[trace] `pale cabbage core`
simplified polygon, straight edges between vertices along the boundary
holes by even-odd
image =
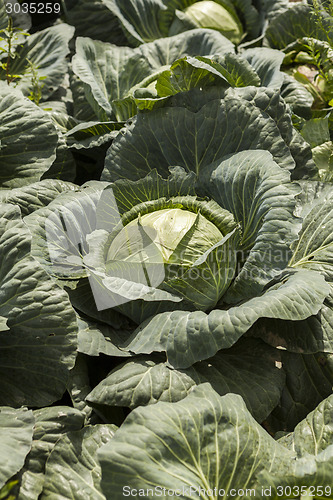
[[[184,13],[188,16],[200,27],[218,30],[233,42],[235,43],[239,43],[243,32],[240,21],[235,19],[231,13],[221,5],[214,1],[208,0],[204,0],[193,4],[184,10]]]
[[[205,252],[222,239],[223,235],[215,225],[203,216],[189,211],[176,208],[159,210],[140,217],[140,222],[145,231],[149,233],[149,229],[153,230],[151,233],[155,244],[162,254],[164,262],[168,262],[179,263],[185,265],[190,265]],[[138,224],[138,218],[130,223],[125,227],[133,226]],[[180,242],[185,236],[187,241]]]

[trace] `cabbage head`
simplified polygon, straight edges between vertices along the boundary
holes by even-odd
[[[195,23],[196,27],[212,29],[218,30],[220,32],[234,43],[238,44],[242,38],[243,32],[242,25],[236,13],[235,12],[231,13],[227,8],[212,0],[204,0],[195,3],[186,8],[184,12],[191,21]]]

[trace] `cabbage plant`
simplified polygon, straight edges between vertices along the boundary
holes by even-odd
[[[206,464],[197,476],[197,464],[192,464],[193,451],[204,458],[206,449],[198,437],[203,435],[239,473],[231,485],[242,489],[246,467],[248,484],[260,496],[263,488],[276,493],[278,486],[317,486],[330,467],[330,447],[323,441],[319,446],[309,438],[308,425],[315,432],[330,432],[322,412],[331,413],[332,359],[332,312],[331,229],[332,187],[313,181],[291,182],[288,169],[278,166],[268,151],[243,151],[222,158],[203,168],[199,175],[174,166],[164,179],[155,169],[139,180],[92,181],[81,187],[49,180],[3,193],[3,241],[8,253],[11,276],[27,273],[27,286],[14,295],[6,276],[4,282],[7,298],[0,308],[2,335],[13,340],[3,354],[15,356],[15,345],[21,337],[32,343],[29,352],[24,344],[18,353],[38,354],[37,345],[45,342],[44,352],[60,352],[59,339],[67,346],[68,358],[47,361],[53,369],[71,361],[76,323],[79,356],[67,387],[77,405],[75,409],[54,406],[33,411],[14,410],[0,412],[0,429],[7,428],[6,443],[22,443],[22,450],[8,465],[7,479],[20,468],[20,492],[50,496],[60,489],[64,498],[71,496],[67,481],[58,480],[76,471],[78,484],[92,496],[97,489],[104,498],[122,498],[124,485],[145,489],[153,476],[156,487],[185,488],[185,468],[192,466],[188,481],[193,488],[216,487],[229,490],[228,475],[217,475]],[[121,362],[90,391],[86,369],[87,359],[102,353]],[[173,463],[179,479],[172,487],[168,473],[159,473],[159,462],[151,458],[156,451],[166,464]],[[276,442],[259,423],[264,421],[269,430],[291,430],[298,423],[295,434]],[[34,295],[34,308],[27,309],[18,319],[5,308],[10,300],[17,309]],[[115,408],[124,406],[134,409],[119,430],[111,421],[116,419]],[[16,399],[32,400],[28,391],[11,378]],[[38,457],[38,470],[22,462],[31,439],[34,444],[28,460]],[[91,421],[93,410],[109,423],[82,426],[84,415]],[[41,403],[47,381],[42,377],[33,383],[40,388],[34,400]],[[229,434],[242,442],[245,454],[240,456],[236,445],[226,446]],[[174,451],[184,451],[175,458],[164,444],[165,436],[174,439]],[[53,318],[54,323],[45,329],[38,310]],[[8,424],[14,415],[21,430],[20,435]],[[213,434],[206,422],[213,416],[215,421]],[[301,382],[301,392],[291,381],[296,377]],[[301,421],[311,409],[313,420]],[[102,481],[92,472],[96,468],[102,472]],[[157,434],[153,431],[156,421],[160,422]],[[23,222],[15,205],[21,206]],[[93,483],[86,484],[87,473]],[[308,438],[299,442],[301,433]],[[261,454],[256,453],[259,439]]]
[[[311,109],[313,99],[304,86],[285,73],[285,65],[304,63],[310,43],[328,57],[328,43],[321,38],[322,30],[315,31],[305,2],[289,8],[287,0],[221,0],[206,2],[187,0],[71,0],[62,3],[64,17],[51,26],[28,37],[10,63],[17,80],[0,84],[0,499],[122,500],[124,496],[217,499],[332,498],[333,353],[333,250],[332,125],[330,109]],[[5,0],[0,0],[0,29],[9,26]],[[20,27],[20,16],[14,16],[13,27]],[[16,10],[27,3],[12,1]],[[31,102],[32,92],[41,97]]]
[[[234,344],[261,317],[296,321],[317,314],[330,289],[321,275],[312,271],[288,267],[292,245],[300,228],[300,221],[294,214],[299,186],[290,182],[290,174],[275,163],[267,151],[243,151],[213,163],[203,170],[197,182],[194,174],[179,168],[171,169],[171,177],[164,179],[154,170],[146,177],[137,181],[118,180],[110,185],[95,183],[78,192],[61,194],[44,209],[37,210],[25,218],[33,236],[32,253],[61,286],[67,287],[76,307],[84,314],[90,314],[86,309],[87,293],[96,304],[95,317],[101,319],[107,310],[113,309],[140,326],[122,347],[137,353],[165,350],[169,361],[175,367],[184,368]]]

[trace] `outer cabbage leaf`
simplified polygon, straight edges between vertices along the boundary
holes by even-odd
[[[203,187],[205,195],[211,197],[234,215],[237,222],[241,224],[242,234],[239,247],[239,259],[241,268],[223,300],[230,303],[234,303],[242,299],[256,295],[262,290],[263,286],[286,267],[291,256],[290,245],[297,237],[301,222],[295,218],[294,213],[296,202],[295,197],[299,192],[299,188],[290,182],[290,174],[276,165],[268,151],[243,151],[211,165],[208,169],[204,170],[199,180],[199,185]]]
[[[101,353],[109,356],[115,356],[126,357],[131,355],[126,351],[120,350],[117,346],[123,343],[129,336],[131,332],[130,330],[113,328],[109,325],[92,321],[87,319],[79,318],[78,321],[79,330],[78,335],[78,351],[89,356],[99,356]]]
[[[66,277],[77,278],[86,276],[86,271],[82,263],[83,256],[89,251],[86,237],[96,229],[96,208],[105,184],[99,183],[82,188],[80,192],[70,192],[64,193],[53,200],[47,207],[37,210],[24,219],[33,234],[32,253],[49,272],[59,277]]]
[[[260,86],[260,78],[247,62],[247,61],[237,55],[230,53],[223,57],[211,59],[204,57],[198,57],[194,58],[188,56],[175,62],[170,69],[164,72],[157,78],[156,87],[156,91],[160,97],[164,97],[176,94],[178,92],[184,92],[196,87],[200,88],[210,86],[232,86],[241,87],[249,85]]]
[[[312,151],[314,160],[319,170],[319,176],[323,182],[333,182],[333,141],[328,141],[316,147]]]
[[[186,56],[185,58],[177,60],[172,64],[170,69],[163,72],[157,79],[156,85],[155,87],[159,97],[167,97],[176,93],[186,91],[196,87],[205,87],[211,85],[227,85],[227,81],[224,77],[221,72],[214,68],[213,62],[209,63],[208,61]],[[138,97],[138,93],[136,92],[134,97]]]
[[[202,30],[198,29],[173,37],[163,38],[141,46],[135,49],[117,46],[87,38],[78,38],[76,44],[76,54],[73,59],[73,69],[76,75],[89,87],[88,100],[94,100],[93,105],[98,114],[99,118],[103,121],[110,119],[112,115],[112,102],[124,98],[136,86],[146,86],[177,59],[189,55],[209,55],[215,53],[231,52],[234,46],[220,34],[210,30]]]
[[[1,137],[0,150],[0,187],[20,187],[39,180],[52,164],[55,158],[55,150],[58,140],[57,132],[50,118],[32,102],[23,97],[22,93],[9,87],[2,81],[1,90],[0,113],[0,133]]]
[[[222,56],[215,55],[212,61],[207,58],[198,57],[198,59],[212,65],[212,67],[217,69],[232,87],[244,87],[252,85],[255,86],[259,86],[261,82],[259,76],[251,64],[248,63],[245,58],[231,52]],[[216,60],[217,64],[213,64]]]
[[[284,461],[293,459],[293,454],[274,440],[251,416],[239,395],[229,394],[221,397],[207,384],[196,388],[184,399],[176,403],[161,402],[147,407],[135,409],[116,433],[112,441],[99,450],[98,455],[102,470],[102,488],[107,498],[121,499],[123,495],[123,486],[145,490],[158,486],[162,489],[181,490],[183,498],[189,499],[201,489],[206,490],[225,490],[225,495],[229,494],[231,488],[252,488],[256,482],[256,477],[263,468],[274,472]]]
[[[33,437],[31,449],[26,459],[24,466],[19,475],[20,481],[19,500],[36,500],[42,491],[45,477],[45,464],[56,442],[67,432],[73,431],[81,429],[84,423],[84,415],[79,411],[75,409],[63,406],[54,406],[56,407],[44,408],[33,411],[34,421]]]
[[[296,165],[292,172],[292,179],[299,179],[312,177],[317,174],[317,169],[312,159],[311,149],[308,144],[292,125],[292,119],[283,99],[273,89],[263,88],[245,87],[247,88],[228,89],[225,96],[239,97],[254,104],[263,112],[264,116],[270,116],[275,122],[283,139],[288,147]]]
[[[293,433],[278,440],[278,442],[288,448],[297,452],[298,459],[292,463],[288,471],[284,471],[284,473],[263,471],[259,476],[260,488],[272,486],[269,498],[274,499],[279,498],[279,491],[287,485],[292,488],[292,492],[302,491],[304,496],[309,493],[326,498],[333,498],[331,480],[333,471],[332,418],[332,395],[319,404],[318,407],[308,414],[306,418],[297,425]]]
[[[147,113],[139,114],[125,130],[123,134],[115,139],[107,153],[102,179],[109,181],[124,178],[135,180],[146,175],[150,171],[155,168],[162,177],[168,176],[168,169],[170,165],[180,165],[188,171],[198,172],[211,163],[229,154],[244,150],[261,149],[269,149],[278,165],[293,170],[294,163],[288,147],[283,140],[276,124],[273,119],[268,116],[264,116],[260,109],[253,104],[245,100],[228,96],[223,100],[213,100],[202,106],[197,112],[193,112],[182,106],[161,108]],[[133,157],[136,161],[133,165]]]
[[[124,35],[119,22],[116,16],[112,14],[108,7],[104,4],[103,0],[90,0],[88,4],[85,0],[77,0],[73,6],[69,6],[65,11],[65,18],[67,22],[75,27],[75,36],[86,36],[106,42],[114,43],[118,45],[126,45],[126,38]],[[102,18],[104,22],[100,22]]]
[[[86,316],[91,320],[96,320],[116,329],[124,329],[126,330],[131,327],[133,332],[133,325],[131,325],[128,319],[113,309],[104,310],[98,311],[96,305],[93,293],[88,279],[86,278],[80,280],[78,284],[75,280],[74,287],[71,282],[65,281],[66,286],[68,286],[67,290],[72,304],[78,311]],[[86,329],[83,333],[84,337],[80,337],[83,341],[82,350],[90,349],[89,343],[91,342],[91,338],[88,344],[85,343],[85,337],[87,332]],[[97,339],[97,335],[94,340]],[[93,343],[91,347],[93,349]]]
[[[319,175],[322,181],[330,182],[333,177],[333,144],[330,139],[329,118],[314,118],[310,120],[307,120],[301,130],[301,134],[310,145],[312,149],[313,158],[319,170]]]
[[[331,443],[333,432],[333,395],[331,395],[319,404],[312,412],[307,415],[305,419],[298,424],[292,434],[292,448],[297,452],[298,456],[303,456],[307,454],[316,455],[325,450]],[[279,439],[282,444],[284,439]]]
[[[327,35],[332,40],[332,18],[327,15],[322,15],[322,22],[326,29],[324,31],[320,25],[312,7],[310,5],[302,3],[294,6],[274,18],[270,23],[265,33],[264,43],[269,46],[279,49],[283,49],[289,44],[304,36],[327,41]]]
[[[333,330],[332,325],[333,295],[332,285],[330,285],[330,293],[326,298],[318,314],[305,320],[301,321],[261,320],[258,326],[257,335],[273,346],[281,346],[292,352],[302,353],[333,352]]]
[[[303,355],[282,351],[281,354],[281,360],[282,368],[286,375],[286,384],[282,392],[280,401],[268,419],[270,432],[283,431],[290,431],[311,411],[325,398],[332,393],[333,375],[333,356],[326,354],[314,354]]]
[[[74,408],[78,410],[84,415],[86,423],[91,422],[93,418],[92,412],[92,408],[86,403],[85,399],[91,390],[91,383],[89,379],[88,364],[89,358],[82,354],[78,353],[74,367],[70,372],[69,380],[67,386],[67,390],[70,396]]]
[[[240,19],[241,19],[245,29],[244,30],[247,34],[246,39],[251,39],[255,38],[261,34],[265,26],[266,6],[262,4],[262,10],[261,12],[258,3],[251,0],[232,0],[232,3],[235,7]]]
[[[324,199],[330,196],[332,192],[332,185],[327,183],[322,182],[315,180],[302,180],[297,183],[303,188],[301,192],[297,198],[297,214],[304,218],[309,212],[313,208],[313,204],[319,202]]]
[[[31,447],[34,422],[33,412],[25,408],[15,409],[4,406],[0,408],[0,430],[1,452],[0,459],[1,463],[0,476],[0,488],[15,474],[22,468],[26,456],[29,452]]]
[[[267,17],[269,21],[289,8],[290,4],[289,5],[289,0],[260,0],[259,4],[263,10],[267,13]]]
[[[80,122],[86,122],[95,121],[93,122],[101,121],[99,117],[98,118],[99,107],[96,102],[93,98],[91,94],[91,90],[89,86],[83,82],[73,73],[72,69],[69,70],[70,80],[70,89],[72,93],[73,99],[73,113],[76,124]],[[68,130],[68,127],[65,129]]]
[[[187,13],[177,9],[174,11],[174,15],[172,23],[169,29],[169,36],[177,35],[185,31],[199,28],[201,26],[192,17],[186,14]]]
[[[150,42],[159,38],[166,37],[168,34],[166,27],[162,25],[161,19],[166,8],[162,0],[103,0],[103,2],[113,14],[117,17],[125,35],[132,46],[136,46],[145,42]]]
[[[285,56],[283,52],[263,47],[249,48],[241,53],[242,58],[246,59],[258,74],[261,80],[261,86],[270,87],[279,89],[283,83],[284,73],[280,71],[281,64]]]
[[[137,76],[137,70],[133,72],[133,77],[128,73],[118,71],[123,68],[124,64],[132,55],[132,50],[127,47],[119,47],[99,41],[84,37],[78,37],[76,40],[76,53],[73,59],[73,71],[88,88],[90,93],[85,92],[87,98],[101,121],[108,121],[112,115],[112,109],[110,101],[120,97],[119,92],[130,88],[132,83],[125,85],[129,77],[134,79],[134,84]],[[125,82],[120,82],[121,72]],[[146,69],[144,65],[140,72],[142,73]],[[138,81],[142,79],[139,74]]]
[[[77,169],[75,160],[71,151],[67,144],[64,136],[59,132],[58,138],[58,143],[56,151],[56,158],[54,162],[44,175],[43,173],[42,179],[56,179],[60,180],[73,182],[76,177]]]
[[[313,201],[310,211],[306,213],[298,239],[292,246],[293,256],[288,264],[293,267],[311,269],[319,271],[324,275],[329,282],[333,283],[333,188],[323,193],[320,197]]]
[[[83,500],[89,499],[93,500],[106,498],[102,493],[100,484],[101,478],[101,470],[97,458],[97,452],[100,447],[111,440],[116,430],[116,426],[112,424],[105,425],[97,424],[96,425],[84,427],[81,431],[69,432],[57,442],[52,451],[46,465],[45,482],[41,500],[51,497],[58,500],[68,499]]]
[[[302,229],[297,240],[292,243],[292,254],[289,265],[295,268],[313,269],[320,272],[324,275],[330,286],[330,292],[318,314],[304,321],[291,321],[267,320],[260,322],[258,333],[264,340],[274,346],[282,346],[290,351],[306,353],[327,352],[333,352],[333,330],[332,323],[333,299],[333,286],[332,253],[333,245],[332,234],[333,230],[332,221],[333,192],[330,184],[325,184],[314,181],[302,181],[302,192],[299,197],[297,212],[303,219]]]
[[[281,95],[285,101],[289,106],[293,113],[307,119],[311,118],[311,107],[313,103],[314,99],[308,90],[299,82],[289,75],[285,73],[283,84],[281,88]]]
[[[15,406],[26,404],[33,406],[47,405],[60,398],[65,389],[69,370],[74,364],[76,352],[76,339],[77,331],[76,318],[66,293],[54,283],[39,264],[30,254],[31,236],[21,219],[19,208],[11,205],[2,204],[1,209],[1,226],[0,249],[1,255],[0,278],[1,289],[0,296],[0,315],[7,318],[7,325],[10,330],[1,333],[0,360],[1,383],[0,400],[3,404]]]
[[[91,122],[80,123],[66,132],[66,136],[67,144],[73,148],[78,150],[81,149],[87,149],[102,146],[105,144],[109,145],[113,138],[117,136],[119,130],[123,127],[124,123],[114,122],[97,122],[93,121]]]
[[[163,72],[157,79],[155,88],[139,89],[134,90],[134,97],[128,97],[119,101],[118,105],[133,104],[132,115],[136,114],[137,110],[133,103],[140,109],[151,109],[168,105],[167,97],[180,92],[188,91],[194,88],[200,89],[205,88],[207,100],[212,100],[215,91],[215,98],[224,97],[224,89],[229,86],[236,87],[256,86],[260,85],[279,89],[283,83],[284,75],[279,69],[284,57],[282,52],[266,48],[247,49],[239,55],[229,53],[224,56],[215,55],[210,57],[187,57],[182,60],[175,61],[170,70]],[[196,95],[192,99],[196,101]]]
[[[253,339],[247,339],[240,342],[228,350],[220,351],[213,357],[196,364],[185,370],[171,369],[164,361],[162,357],[149,357],[139,356],[118,366],[103,380],[99,383],[87,397],[89,404],[117,406],[126,406],[132,409],[137,407],[155,403],[159,401],[176,402],[186,397],[194,386],[208,382],[221,395],[233,392],[241,395],[252,415],[260,422],[266,418],[279,401],[285,380],[285,373],[276,366],[280,358],[279,351]]]
[[[167,291],[161,290],[156,287],[161,283],[163,270],[163,262],[162,260],[155,266],[149,266],[149,274],[148,283],[150,277],[155,275],[157,279],[157,283],[152,284],[156,286],[148,286],[145,275],[143,271],[144,268],[141,262],[133,264],[125,262],[115,262],[108,267],[107,274],[103,272],[102,274],[92,271],[90,281],[94,294],[98,299],[98,309],[101,310],[117,306],[141,299],[148,302],[157,302],[158,309],[163,301],[180,302],[182,298]],[[143,316],[147,317],[147,313]],[[148,313],[148,316],[152,315]]]
[[[67,191],[74,191],[78,188],[74,184],[67,182],[52,179],[48,180],[44,180],[21,188],[16,188],[9,190],[0,190],[0,201],[3,203],[18,205],[20,208],[23,216],[29,215],[33,211],[46,206],[61,193]]]
[[[314,118],[305,122],[303,128],[302,126],[301,134],[308,143],[310,144],[311,148],[315,148],[323,143],[330,141],[330,135],[329,130],[328,117],[324,118]]]
[[[63,134],[77,125],[79,121],[69,114],[71,111],[71,102],[71,98],[68,96],[67,102],[61,101],[49,100],[45,103],[41,104],[41,108],[51,117],[58,130]],[[63,89],[58,89],[59,94],[63,90]],[[67,99],[67,95],[62,97]],[[67,80],[68,75],[66,75],[65,79]],[[68,87],[65,91],[69,92]],[[66,86],[69,83],[66,81]]]
[[[290,488],[296,495],[302,491],[305,495],[314,493],[319,497],[323,494],[323,498],[332,499],[333,497],[332,493],[331,480],[333,469],[332,465],[333,461],[333,446],[331,445],[316,456],[309,455],[296,460],[289,469],[279,473],[278,471],[274,474],[267,473],[266,471],[259,475],[258,482],[259,486],[257,491],[259,492],[263,490],[271,493],[269,497],[272,500],[277,500],[280,496],[283,488],[284,492],[286,487]]]
[[[155,351],[165,351],[167,355],[169,364],[177,368],[187,368],[197,361],[211,357],[220,349],[225,349],[231,346],[261,317],[289,320],[305,319],[317,313],[329,291],[329,287],[319,273],[303,270],[284,276],[259,296],[226,310],[215,309],[208,314],[199,311],[191,312],[177,311],[161,313],[141,324],[123,347],[133,352],[145,354]]]

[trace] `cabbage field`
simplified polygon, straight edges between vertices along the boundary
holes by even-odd
[[[333,499],[333,0],[91,0],[33,1],[0,0],[0,500],[121,500],[128,497],[215,500]]]

